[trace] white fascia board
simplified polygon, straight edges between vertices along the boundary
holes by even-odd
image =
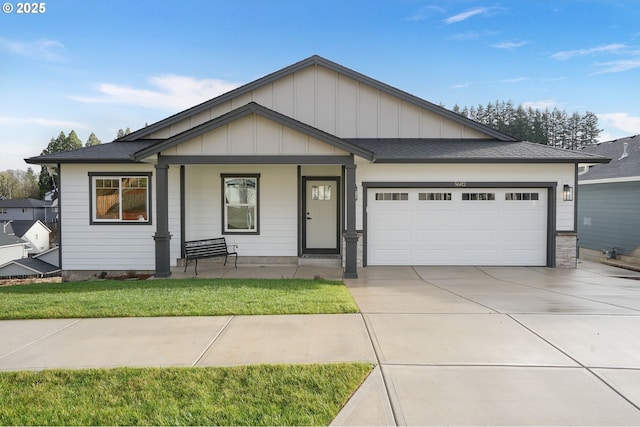
[[[631,177],[608,178],[603,179],[583,180],[579,181],[577,185],[603,184],[612,183],[629,182],[640,181],[640,176],[629,176]]]

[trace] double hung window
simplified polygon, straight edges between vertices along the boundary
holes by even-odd
[[[223,230],[225,234],[241,233],[244,234],[259,234],[259,175],[222,175],[223,211]]]

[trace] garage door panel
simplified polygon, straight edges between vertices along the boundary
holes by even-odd
[[[401,231],[395,230],[378,230],[374,232],[373,231],[371,240],[373,244],[378,243],[382,245],[390,245],[401,244],[409,246],[412,240],[412,236],[410,231],[405,230]]]
[[[428,249],[435,248],[451,248],[455,247],[455,230],[430,230],[428,231],[416,231],[413,235],[415,239],[416,243],[415,247]]]
[[[546,265],[547,215],[547,189],[459,189],[435,189],[397,188],[399,189],[369,190],[367,208],[367,263],[374,265]],[[375,200],[375,193],[402,194],[403,200]]]
[[[370,256],[372,260],[372,264],[377,265],[411,265],[411,263],[407,261],[412,259],[411,251],[407,249],[403,250],[396,250],[385,249],[381,250],[374,250],[369,252],[369,256]]]
[[[498,258],[498,250],[474,249],[461,249],[456,251],[456,265],[495,265],[496,261]]]
[[[522,262],[532,262],[529,260],[537,260],[538,263],[542,264],[546,263],[546,251],[536,250],[529,250],[513,249],[504,252],[503,257],[503,261],[502,265],[523,265]]]

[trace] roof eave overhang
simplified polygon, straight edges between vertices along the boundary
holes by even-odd
[[[582,159],[538,158],[405,158],[383,159],[377,158],[374,163],[417,163],[421,164],[426,163],[457,163],[461,164],[478,163],[521,163],[550,164],[548,163],[559,164],[579,164],[584,163]],[[608,163],[608,159],[604,159],[607,160],[598,163]]]
[[[36,158],[24,159],[27,164],[41,165],[45,166],[48,165],[52,165],[54,166],[60,164],[131,164],[140,163],[142,162],[130,159],[94,159],[96,158],[88,159],[73,159],[39,160]]]
[[[167,139],[159,143],[137,152],[132,155],[132,161],[141,161],[151,156],[160,154],[163,151],[237,120],[252,114],[255,114],[284,126],[312,137],[348,152],[371,161],[374,159],[374,153],[349,142],[289,117],[269,109],[254,102],[252,102],[202,124]]]

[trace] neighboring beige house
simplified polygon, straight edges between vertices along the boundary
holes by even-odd
[[[301,258],[330,257],[343,266],[345,277],[357,277],[359,268],[374,265],[477,265],[574,267],[576,262],[576,212],[574,198],[578,165],[608,162],[607,158],[522,141],[323,58],[313,56],[139,130],[111,143],[27,159],[27,163],[56,166],[60,172],[60,247],[63,278],[88,276],[104,271],[146,271],[165,278],[181,260],[185,241],[220,236],[237,245],[241,262],[298,262]]]

